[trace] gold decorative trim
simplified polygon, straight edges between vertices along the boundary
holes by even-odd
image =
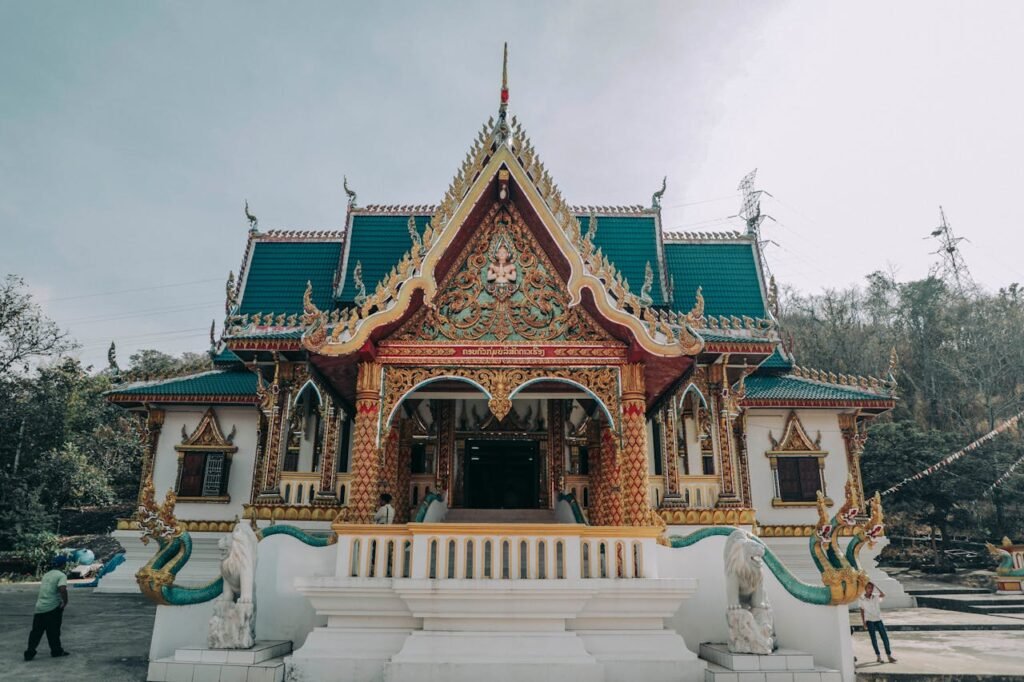
[[[816,526],[812,524],[808,525],[775,525],[759,526],[759,535],[762,537],[811,537],[815,535],[816,531]],[[838,534],[845,537],[852,537],[854,534],[854,529],[850,527],[841,527],[837,529]]]
[[[772,499],[772,506],[776,508],[787,508],[791,507],[798,508],[812,508],[817,506],[816,500],[806,501],[785,501],[778,497]],[[834,505],[834,501],[830,498],[826,496],[825,503],[830,507]]]
[[[470,523],[417,523],[384,525],[376,524],[355,524],[335,523],[331,525],[339,536],[364,535],[429,535],[438,536],[467,535],[515,537],[524,536],[551,536],[593,538],[658,538],[664,530],[659,526],[589,526],[580,524],[504,523]]]
[[[740,509],[711,509],[705,510],[683,509],[663,509],[656,511],[666,523],[672,525],[752,525],[756,523],[756,511],[752,509]]]
[[[254,517],[258,520],[268,520],[276,522],[287,521],[318,521],[333,522],[347,507],[337,506],[304,505],[299,506],[280,504],[245,504],[243,508],[243,518],[249,519]]]
[[[230,503],[230,495],[216,496],[179,496],[176,498],[178,503],[215,503],[219,504]]]

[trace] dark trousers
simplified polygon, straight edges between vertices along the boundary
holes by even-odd
[[[891,655],[890,645],[886,629],[882,621],[867,621],[866,625],[876,657],[880,655],[879,649],[876,638],[876,633],[881,637],[886,654]]]
[[[34,614],[33,622],[28,642],[27,655],[34,656],[43,634],[45,632],[52,657],[58,655],[63,651],[60,638],[63,612],[62,608],[58,607],[52,611]]]

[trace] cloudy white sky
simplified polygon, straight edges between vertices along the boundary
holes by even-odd
[[[1024,3],[1016,2],[385,2],[0,2],[0,272],[23,275],[49,314],[79,338],[83,360],[102,367],[109,340],[116,338],[122,359],[141,346],[173,352],[205,349],[210,319],[223,317],[223,280],[239,263],[247,231],[241,205],[247,197],[263,228],[339,228],[344,221],[343,173],[362,202],[428,203],[438,201],[481,123],[496,110],[502,41],[510,42],[511,104],[566,196],[573,203],[645,203],[666,174],[664,224],[673,229],[717,230],[735,227],[738,179],[757,166],[767,214],[768,261],[780,281],[807,291],[856,283],[872,270],[893,268],[905,279],[926,275],[935,245],[922,239],[938,224],[941,203],[957,233],[969,238],[962,251],[976,279],[991,289],[1024,279],[1024,235],[1017,194],[1024,181],[1024,97],[1021,93]]]

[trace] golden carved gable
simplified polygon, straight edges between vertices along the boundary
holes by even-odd
[[[180,451],[189,450],[223,450],[233,452],[238,449],[233,444],[233,439],[235,435],[235,428],[225,437],[222,432],[217,421],[213,408],[209,408],[194,431],[189,436],[184,425],[182,427],[182,442],[175,448]]]
[[[397,341],[446,340],[456,342],[475,342],[528,343],[570,341],[577,342],[614,341],[581,306],[571,306],[566,284],[557,273],[552,263],[513,205],[495,203],[457,258],[453,267],[444,277],[430,306],[425,305],[390,338]]]
[[[770,432],[769,437],[772,444],[773,451],[784,452],[820,452],[821,435],[820,431],[815,441],[810,438],[795,411],[791,411],[787,418],[785,428],[781,439],[777,441]]]

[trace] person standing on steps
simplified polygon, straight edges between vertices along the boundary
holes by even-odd
[[[896,659],[892,656],[888,637],[881,613],[881,601],[886,595],[871,582],[868,582],[863,596],[859,602],[860,610],[864,627],[869,633],[873,649],[878,663],[883,663],[876,636],[881,637],[888,662],[895,663]]]
[[[35,657],[38,645],[45,631],[52,658],[70,655],[63,649],[60,638],[63,613],[68,603],[67,577],[64,571],[67,561],[66,556],[58,555],[52,559],[50,570],[42,577],[27,648],[23,655],[25,661],[30,661]]]

